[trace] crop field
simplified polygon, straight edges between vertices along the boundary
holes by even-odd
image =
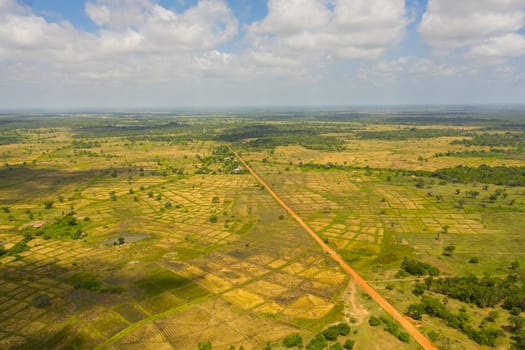
[[[522,349],[525,342],[525,125],[505,118],[460,120],[447,115],[431,123],[422,118],[367,117],[363,119],[314,117],[210,115],[139,114],[0,116],[0,349],[220,349],[282,349],[286,348],[329,349],[370,349],[420,349],[420,345],[376,303],[305,231],[301,226],[242,165],[233,153],[234,149],[289,207],[396,309],[439,349]]]

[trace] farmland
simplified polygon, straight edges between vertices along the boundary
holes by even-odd
[[[358,349],[416,349],[420,346],[336,264],[234,156],[234,149],[289,207],[376,290],[440,349],[522,348],[525,301],[525,128],[518,117],[476,115],[458,117],[444,113],[438,117],[400,117],[396,114],[362,115],[319,113],[178,115],[153,113],[55,116],[5,115],[0,117],[0,349],[80,348],[85,349],[177,349],[284,348],[299,338],[307,349],[339,348],[353,341]]]

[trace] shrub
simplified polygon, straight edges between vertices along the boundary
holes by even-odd
[[[410,341],[410,337],[408,333],[404,332],[400,332],[398,336],[398,339],[403,342],[408,343]]]
[[[338,328],[339,334],[339,335],[344,336],[348,335],[350,332],[350,327],[348,324],[344,323],[339,323],[336,327]]]
[[[208,342],[199,342],[198,345],[198,350],[212,350],[212,345],[210,341],[206,341]]]
[[[327,340],[332,341],[336,340],[339,335],[339,331],[337,327],[335,326],[331,326],[323,331],[322,334]]]
[[[88,290],[93,291],[99,290],[101,286],[101,283],[96,274],[87,272],[83,273],[76,276],[75,281],[73,285],[75,289],[84,289]]]
[[[40,308],[44,308],[51,305],[50,299],[48,295],[46,294],[40,294],[32,299],[32,304],[36,307]]]
[[[348,350],[352,350],[355,344],[355,341],[350,339],[347,339],[344,344],[343,347],[344,349]]]
[[[305,346],[306,350],[321,350],[326,348],[328,344],[327,344],[326,340],[322,334],[318,334]]]
[[[381,320],[378,318],[374,316],[371,316],[368,322],[370,326],[371,326],[375,327],[380,325],[381,324]]]
[[[282,343],[285,347],[289,348],[298,346],[302,346],[303,342],[302,337],[299,333],[293,333],[284,338]]]

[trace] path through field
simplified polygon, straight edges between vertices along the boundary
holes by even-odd
[[[366,291],[368,295],[380,305],[383,309],[386,312],[399,322],[404,329],[426,350],[437,350],[437,348],[408,320],[387,301],[377,292],[352,268],[343,260],[339,254],[326,244],[323,241],[292,209],[277,195],[263,179],[259,177],[255,171],[231,148],[236,157],[243,165],[284,209],[297,221],[331,258],[339,264],[348,274],[352,276],[357,284]]]

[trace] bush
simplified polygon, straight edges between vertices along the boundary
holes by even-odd
[[[101,283],[96,274],[85,272],[87,273],[83,273],[76,276],[75,281],[73,285],[75,289],[84,289],[92,291],[96,291],[100,289],[101,285]]]
[[[408,333],[404,332],[400,332],[398,336],[398,339],[403,342],[408,343],[409,343],[410,339],[410,337]]]
[[[401,269],[406,272],[412,275],[421,276],[427,274],[431,276],[435,276],[439,275],[439,269],[436,267],[427,263],[422,262],[412,258],[405,257],[401,264]]]
[[[328,344],[326,340],[322,334],[317,334],[306,346],[306,350],[322,350],[326,348]]]
[[[338,326],[331,326],[323,331],[322,334],[326,340],[332,341],[336,340],[339,335],[339,331],[337,327]]]
[[[51,304],[49,296],[46,294],[40,294],[32,299],[32,304],[36,307],[40,308],[44,308],[50,306]]]
[[[370,326],[371,326],[375,327],[380,325],[381,324],[381,320],[378,318],[374,316],[371,316],[368,322]]]
[[[299,333],[293,333],[284,338],[282,343],[285,347],[289,348],[298,346],[302,346],[303,342],[302,337]]]
[[[199,342],[198,345],[198,350],[212,350],[212,345],[210,341],[206,341],[208,342]]]
[[[344,346],[343,344],[344,349],[348,350],[352,350],[355,344],[355,341],[350,339],[347,339],[344,344]]]
[[[417,283],[414,285],[414,289],[412,291],[413,294],[417,296],[423,295],[427,288],[426,284],[422,283]]]
[[[46,200],[45,199],[44,204],[45,209],[49,209],[53,208],[54,202],[53,200]]]

